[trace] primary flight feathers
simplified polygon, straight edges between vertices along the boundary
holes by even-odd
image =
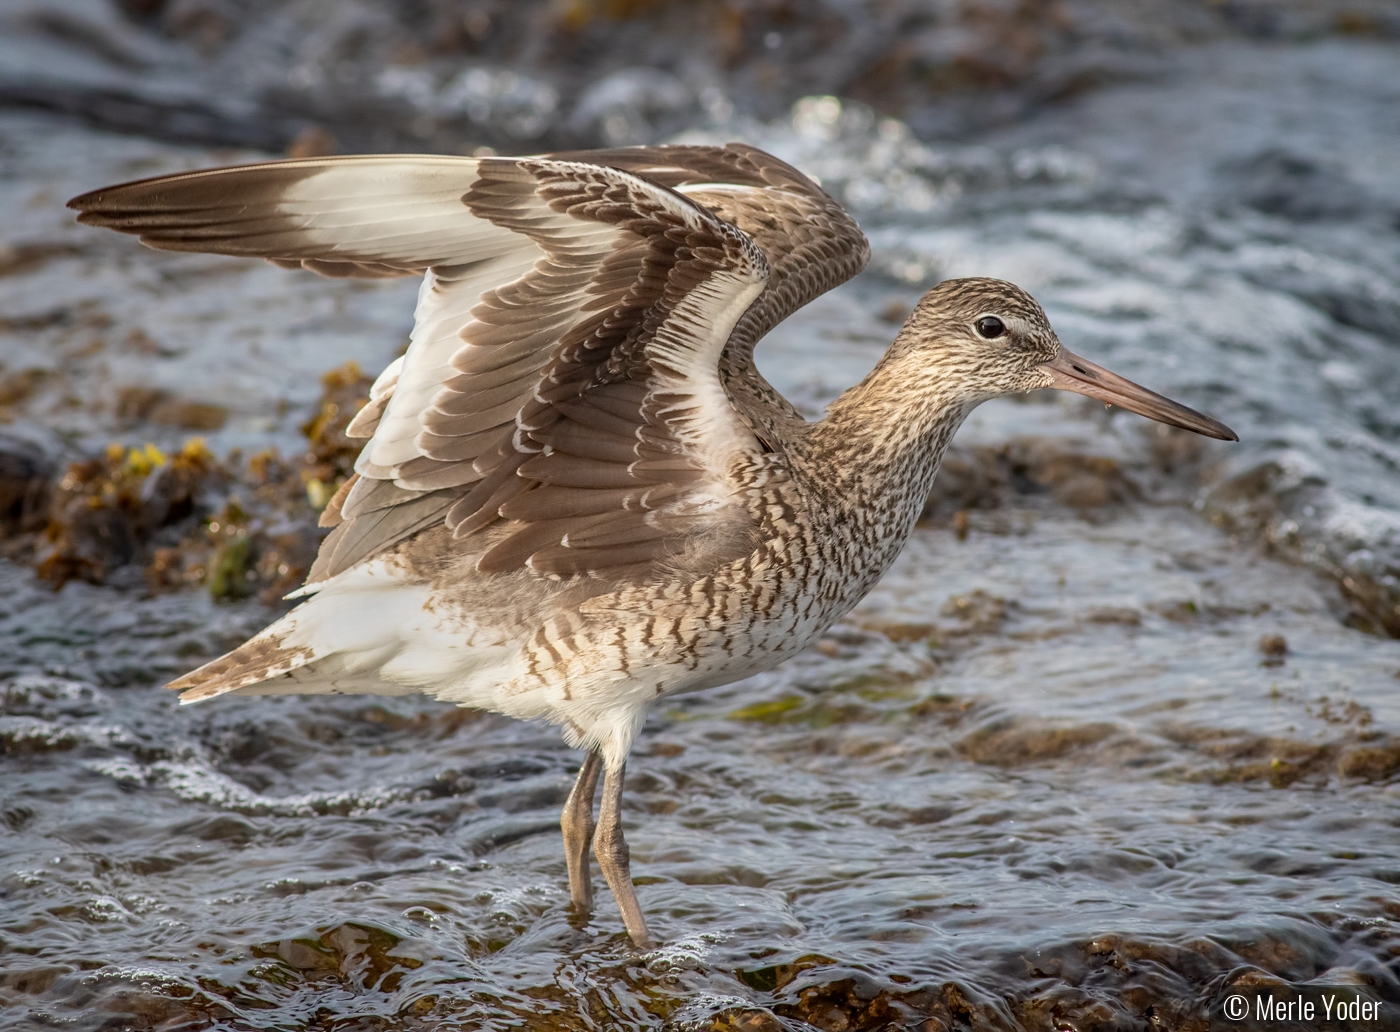
[[[258,257],[332,276],[423,276],[408,352],[381,375],[349,432],[369,438],[356,466],[357,477],[333,499],[322,522],[334,525],[307,583],[316,584],[442,520],[460,536],[507,521],[477,565],[484,573],[526,568],[547,576],[628,577],[721,527],[732,499],[727,467],[764,447],[730,402],[727,369],[747,364],[754,342],[791,312],[860,270],[869,256],[866,241],[850,217],[805,176],[762,151],[732,143],[725,147],[634,148],[532,157],[363,156],[286,161],[168,176],[97,190],[71,201],[82,222],[132,233],[154,248]]]

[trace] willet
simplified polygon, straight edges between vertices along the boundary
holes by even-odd
[[[242,646],[170,684],[186,703],[226,694],[410,693],[554,724],[586,755],[561,817],[572,901],[583,914],[591,909],[590,843],[635,943],[652,942],[632,885],[620,814],[626,757],[650,706],[662,695],[731,683],[794,656],[851,609],[889,568],[913,529],[951,437],[973,407],[995,397],[1047,387],[1071,390],[1216,439],[1237,439],[1226,426],[1065,351],[1036,301],[1013,284],[985,278],[946,281],[925,294],[874,371],[809,423],[761,377],[752,359],[755,343],[784,317],[862,269],[870,250],[854,220],[809,178],[765,152],[738,144],[605,150],[533,157],[363,156],[284,161],[166,176],[95,191],[71,201],[82,222],[136,234],[154,248],[259,257],[333,276],[422,276],[408,352],[380,375],[348,432],[368,439],[351,478],[325,508],[326,537],[296,608]],[[593,804],[600,770],[604,792],[595,831]]]

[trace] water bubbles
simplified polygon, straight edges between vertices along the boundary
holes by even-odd
[[[930,277],[931,267],[923,261],[893,255],[878,263],[878,267],[892,278],[914,286],[922,285]]]
[[[835,140],[839,134],[839,125],[842,113],[842,103],[839,98],[832,96],[802,98],[793,108],[792,124],[798,133],[824,140]]]
[[[792,108],[789,136],[778,126],[767,127],[760,133],[750,134],[754,142],[791,161],[864,218],[876,214],[938,215],[972,192],[1013,188],[1025,185],[1083,186],[1093,183],[1097,173],[1092,159],[1062,147],[1023,148],[1008,155],[987,147],[937,147],[921,144],[906,124],[894,118],[882,117],[865,105],[831,96],[801,98]]]
[[[1025,183],[1055,184],[1075,181],[1089,183],[1095,178],[1096,166],[1092,159],[1085,155],[1073,153],[1060,146],[1051,146],[1043,148],[1021,149],[1012,153],[1009,164],[1015,179]]]
[[[912,138],[912,134],[907,125],[893,118],[886,118],[879,123],[878,134],[882,140],[896,143],[905,142]]]
[[[692,934],[660,946],[647,955],[645,962],[648,971],[658,974],[701,969],[714,952],[714,948],[724,942],[727,936],[712,932],[701,932]]]
[[[718,125],[724,125],[731,121],[734,116],[734,105],[725,94],[723,90],[716,86],[707,86],[701,91],[699,99],[702,107],[711,121]]]
[[[483,124],[489,121],[492,113],[495,84],[490,73],[484,69],[477,68],[465,71],[452,80],[443,91],[441,102],[445,108],[461,111],[473,122]]]
[[[380,71],[375,78],[374,85],[377,93],[381,96],[402,99],[416,107],[426,108],[433,104],[437,95],[436,84],[432,75],[424,69],[396,66],[388,66]]]
[[[440,923],[441,919],[439,915],[426,906],[413,906],[402,910],[402,916],[406,919],[419,923],[436,926]]]
[[[618,145],[631,142],[638,133],[638,128],[626,112],[615,112],[606,116],[602,121],[602,127],[605,138],[610,145]]]
[[[1373,551],[1367,548],[1359,548],[1347,555],[1342,563],[1349,572],[1370,572],[1375,568],[1377,558]]]
[[[87,920],[98,923],[124,920],[131,916],[123,905],[116,899],[110,896],[100,896],[88,901],[83,908],[83,913]]]

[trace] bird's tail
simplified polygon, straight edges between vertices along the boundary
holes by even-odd
[[[369,563],[325,581],[309,599],[238,648],[171,682],[167,687],[181,693],[181,703],[195,702],[234,692],[242,695],[356,693],[403,695],[458,681],[478,667],[501,661],[500,651],[472,646],[467,631],[439,620],[432,611],[428,584],[404,581],[381,564]]]
[[[310,644],[295,645],[287,643],[288,634],[296,625],[290,621],[296,612],[270,626],[246,643],[167,684],[167,688],[180,692],[181,704],[201,701],[274,679],[287,677],[317,658],[316,651]]]

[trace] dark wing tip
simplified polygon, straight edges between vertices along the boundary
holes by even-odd
[[[108,188],[101,188],[73,197],[66,202],[66,207],[81,212],[77,220],[84,222],[88,221],[89,213],[100,206],[102,197]]]
[[[173,176],[165,176],[117,184],[110,184],[76,196],[66,202],[66,207],[80,212],[79,221],[87,223],[105,216],[110,216],[121,213],[123,202],[128,208],[134,196],[132,189],[145,186],[158,180],[176,178]]]
[[[128,232],[134,231],[127,224],[136,213],[132,208],[130,195],[121,197],[128,183],[116,186],[108,186],[79,195],[67,201],[65,207],[78,212],[76,220],[79,224],[113,229]]]

